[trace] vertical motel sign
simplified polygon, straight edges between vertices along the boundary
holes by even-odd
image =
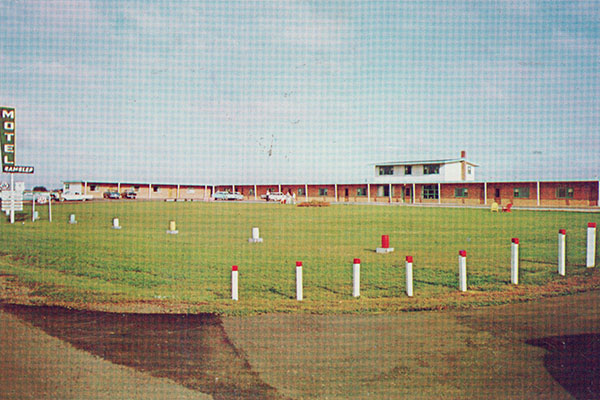
[[[2,163],[2,172],[7,173],[21,173],[32,174],[34,171],[34,167],[28,166],[17,166],[15,163],[16,143],[15,130],[15,108],[0,107],[0,139]]]

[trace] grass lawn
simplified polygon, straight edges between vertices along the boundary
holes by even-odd
[[[600,222],[600,214],[532,211],[493,213],[483,209],[435,208],[342,205],[320,208],[304,208],[274,204],[220,203],[117,202],[56,203],[52,209],[54,222],[42,221],[0,225],[5,244],[0,254],[0,273],[34,288],[33,294],[45,299],[75,304],[145,302],[184,305],[183,311],[195,312],[204,311],[235,315],[275,312],[343,313],[350,312],[382,312],[412,309],[430,309],[498,303],[600,287],[600,274],[585,268],[587,222]],[[521,284],[517,287],[510,285],[510,240],[513,236],[520,239]],[[557,235],[560,228],[567,229],[567,278],[557,276]],[[407,254],[414,257],[414,299],[404,296],[404,259]],[[458,250],[467,250],[468,293],[458,293]],[[361,258],[361,298],[352,298],[352,261]],[[295,261],[303,261],[304,302],[295,301]],[[230,301],[230,273],[232,265],[239,265],[240,302]],[[376,254],[383,234],[389,235],[393,254]],[[248,244],[253,226],[259,227],[264,243]],[[178,235],[166,235],[170,219],[177,222]],[[111,229],[113,216],[119,218],[122,230]],[[36,207],[42,217],[47,219],[47,208]],[[77,224],[68,224],[70,214],[76,214]]]

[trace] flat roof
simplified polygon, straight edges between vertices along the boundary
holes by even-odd
[[[472,166],[478,167],[480,166],[467,160],[462,158],[452,159],[430,160],[426,160],[404,161],[397,161],[378,163],[373,163],[370,165],[381,166],[409,165],[435,164],[446,164],[462,162],[463,161]]]

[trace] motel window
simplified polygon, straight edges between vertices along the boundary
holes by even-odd
[[[140,186],[137,185],[133,187],[134,191],[136,191],[136,192],[140,190]]]
[[[379,175],[393,175],[394,168],[392,167],[394,166],[384,166],[379,168]]]
[[[473,167],[469,166],[467,168],[467,172],[470,176],[472,173],[472,168]]]
[[[429,164],[423,166],[424,170],[424,175],[428,175],[439,174],[440,166],[439,164]]]
[[[529,187],[516,187],[518,188],[514,188],[514,198],[529,198]]]
[[[153,192],[158,193],[160,192],[160,186],[153,186]]]
[[[424,185],[423,187],[423,191],[422,193],[423,199],[438,199],[439,197],[438,185]]]
[[[460,198],[467,198],[468,196],[468,188],[455,188],[455,197]]]
[[[326,188],[319,188],[319,196],[327,196],[328,192],[328,189]]]
[[[253,188],[250,188],[249,191],[249,195],[254,195],[255,193]]]
[[[304,196],[306,194],[305,189],[306,188],[298,188],[298,196]]]
[[[64,185],[65,190],[69,190],[70,186],[70,184],[66,183]]]
[[[365,187],[361,187],[363,188],[357,188],[357,196],[367,196],[367,188]]]
[[[573,198],[574,190],[573,188],[569,187],[560,187],[556,189],[556,198],[563,199],[569,199]]]
[[[99,191],[98,190],[98,186],[94,184],[91,184],[89,187],[90,191],[95,192]]]
[[[407,175],[412,175],[412,166],[409,165],[404,167],[404,174]]]

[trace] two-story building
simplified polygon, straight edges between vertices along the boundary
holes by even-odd
[[[421,190],[420,199],[439,199],[440,193],[440,184],[448,183],[475,182],[475,169],[478,165],[467,160],[465,151],[462,151],[460,158],[452,159],[430,160],[402,161],[379,163],[375,164],[375,175],[374,180],[377,185],[376,196],[380,198],[401,198],[402,201],[415,203],[415,184],[418,183]],[[401,193],[395,193],[399,187],[403,188]]]

